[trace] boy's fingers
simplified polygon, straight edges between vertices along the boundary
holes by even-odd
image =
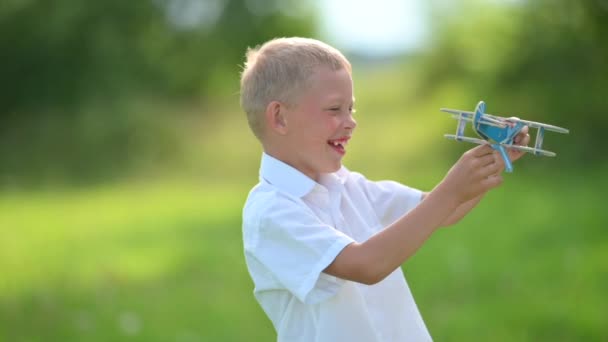
[[[528,126],[524,126],[516,136],[514,140],[515,143],[521,145],[527,145],[527,142],[528,144],[530,138],[528,132],[529,132],[529,128]]]
[[[484,156],[479,157],[479,164],[483,167],[492,164],[496,162],[495,154],[493,153],[489,153],[491,154],[482,155]]]
[[[501,172],[503,167],[503,163],[501,162],[495,161],[483,167],[482,172],[483,173],[481,173],[483,177],[489,177],[489,176],[497,174]]]
[[[478,157],[484,156],[484,155],[492,153],[493,151],[492,147],[488,144],[483,144],[479,146],[472,149],[473,155],[473,156]]]
[[[522,145],[527,146],[530,141],[530,135],[526,133],[527,134],[523,135],[522,140],[521,138],[520,145]]]
[[[494,156],[496,163],[501,164],[499,165],[504,166],[504,160],[502,156],[499,151],[495,151]]]
[[[503,179],[501,175],[499,174],[495,174],[497,175],[492,175],[488,177],[482,182],[483,186],[489,189],[493,188],[499,185],[503,182]]]

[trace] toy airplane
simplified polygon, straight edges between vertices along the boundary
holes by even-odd
[[[485,102],[481,101],[477,105],[474,112],[464,111],[452,109],[444,108],[439,109],[444,112],[451,113],[453,118],[459,120],[457,130],[455,135],[449,134],[444,135],[446,138],[459,141],[463,141],[480,144],[490,143],[493,148],[499,151],[505,163],[505,172],[513,172],[513,167],[506,151],[506,148],[519,150],[537,155],[548,156],[552,157],[557,155],[553,152],[541,149],[545,130],[568,134],[570,130],[563,128],[541,123],[497,116],[485,113]],[[534,147],[522,146],[513,144],[514,139],[524,126],[538,129],[536,136]],[[464,136],[466,122],[472,122],[472,128],[481,139],[473,138]]]

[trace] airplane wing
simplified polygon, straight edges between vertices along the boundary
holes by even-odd
[[[444,108],[440,108],[440,112],[441,111],[453,114],[453,117],[457,118],[461,115],[463,118],[467,119],[471,119],[474,117],[475,113],[476,112],[458,110],[456,109]],[[490,122],[497,123],[497,122],[507,120],[507,118],[495,115],[484,113],[482,113],[483,117],[484,118],[489,119]]]
[[[519,150],[536,155],[540,155],[550,157],[556,156],[556,153],[550,151],[524,146],[509,144],[500,144],[508,149],[514,149]],[[487,141],[482,139],[475,138],[462,136],[458,137],[452,134],[445,134],[444,137],[453,140],[461,141],[478,144],[492,144]]]
[[[567,134],[569,133],[569,130],[564,128],[547,124],[531,121],[516,119],[507,119],[505,120],[520,122],[532,128],[542,128],[549,131],[552,131],[560,133]]]
[[[489,142],[485,140],[481,139],[468,137],[462,136],[458,136],[451,134],[445,134],[444,137],[452,140],[463,141],[478,144],[489,144]]]
[[[552,131],[565,134],[569,134],[569,130],[564,128],[552,125],[531,121],[504,117],[486,113],[484,115],[494,119],[507,121],[508,122],[520,122],[527,126],[531,128],[543,128],[546,130]]]
[[[509,144],[500,144],[503,146],[509,149],[514,149],[522,151],[536,155],[540,155],[549,157],[553,157],[556,156],[556,153],[550,151],[539,149],[534,148],[526,146],[515,145]]]
[[[452,114],[452,118],[459,120],[463,120],[471,122],[474,121],[475,112],[474,112],[445,108],[440,108],[440,111],[446,112]],[[487,125],[503,128],[506,126],[501,117],[494,116],[483,113],[480,122]]]
[[[440,112],[441,111],[453,114],[455,115],[455,117],[461,116],[466,119],[471,119],[473,118],[475,113],[473,112],[447,108],[440,108]]]

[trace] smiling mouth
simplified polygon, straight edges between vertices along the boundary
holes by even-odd
[[[333,149],[339,153],[339,154],[344,155],[346,151],[345,148],[348,143],[349,138],[351,137],[344,137],[346,138],[342,138],[333,140],[328,140],[328,145],[330,145]]]

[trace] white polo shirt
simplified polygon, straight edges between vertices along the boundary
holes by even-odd
[[[370,286],[334,277],[321,272],[331,263],[344,247],[355,241],[362,242],[412,209],[420,202],[422,192],[391,181],[372,182],[359,173],[351,172],[344,167],[336,173],[324,174],[318,183],[292,167],[264,153],[262,157],[260,172],[260,183],[251,190],[243,211],[243,234],[246,262],[255,286],[254,295],[272,322],[277,332],[278,341],[329,342],[432,341],[418,310],[401,269],[397,269],[382,281]]]

